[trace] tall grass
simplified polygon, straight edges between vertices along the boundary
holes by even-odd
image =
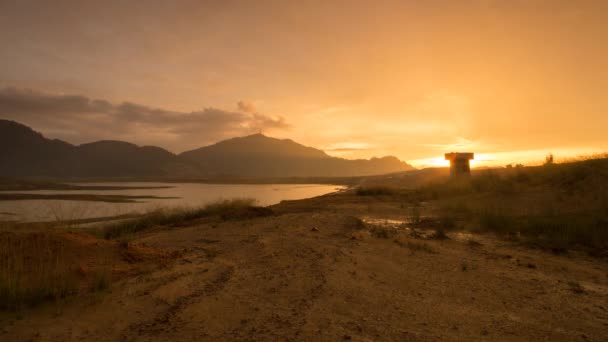
[[[442,220],[452,222],[457,226],[476,230],[491,231],[500,234],[520,237],[526,241],[545,248],[558,249],[582,248],[594,253],[608,255],[608,159],[591,159],[561,164],[553,163],[536,167],[522,167],[494,170],[478,171],[468,180],[451,180],[426,186],[419,189],[424,199],[438,198],[435,215]]]
[[[25,306],[34,305],[44,301],[61,299],[78,291],[78,283],[74,273],[68,268],[69,263],[66,259],[65,246],[61,240],[55,239],[50,233],[24,233],[0,232],[0,309],[17,310]]]
[[[191,221],[206,217],[217,216],[223,220],[238,219],[242,219],[261,216],[267,216],[272,214],[272,210],[268,208],[255,206],[257,200],[245,198],[241,199],[220,200],[201,207],[165,208],[158,209],[147,213],[137,218],[110,225],[104,228],[103,235],[106,239],[114,239],[125,235],[132,234],[158,226],[170,226],[174,227],[190,223]]]

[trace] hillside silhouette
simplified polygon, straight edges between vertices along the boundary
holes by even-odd
[[[413,169],[410,165],[394,157],[351,160],[333,157],[320,150],[299,144],[289,139],[281,140],[258,134],[222,141],[212,145],[185,152],[178,155],[157,146],[138,146],[128,142],[104,140],[80,145],[73,145],[65,141],[49,139],[29,127],[13,121],[0,120],[0,177],[31,177],[84,178],[91,177],[114,178],[139,177],[186,178],[209,177],[248,177],[253,178],[276,177],[335,177],[377,175]]]

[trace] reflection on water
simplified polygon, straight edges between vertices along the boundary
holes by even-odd
[[[425,226],[413,225],[407,220],[403,220],[384,218],[373,217],[365,216],[360,219],[367,225],[374,227],[380,227],[384,229],[388,229],[394,231],[395,233],[404,232],[411,237],[422,239],[436,239],[439,233],[438,230],[430,226]]]
[[[362,217],[361,219],[364,223],[368,224],[394,228],[407,228],[406,225],[407,224],[405,220],[399,220],[384,218],[366,217]]]
[[[331,185],[282,184],[260,185],[241,185],[182,183],[152,183],[133,182],[129,183],[89,183],[77,185],[91,185],[137,187],[170,186],[172,188],[154,189],[93,191],[89,190],[63,191],[46,190],[18,191],[22,193],[49,194],[89,194],[155,196],[160,197],[177,197],[177,199],[154,199],[146,200],[136,203],[114,203],[56,200],[42,200],[0,201],[0,220],[33,221],[64,220],[73,220],[87,218],[113,216],[145,211],[160,207],[191,206],[199,206],[219,199],[242,198],[255,198],[259,204],[264,206],[278,203],[283,200],[288,200],[308,198],[336,191],[342,187]]]

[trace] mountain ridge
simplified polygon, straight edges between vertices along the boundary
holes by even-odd
[[[290,139],[279,139],[257,134],[223,140],[213,144],[177,154],[157,146],[140,146],[130,142],[114,140],[102,140],[76,145],[57,139],[50,139],[30,127],[14,121],[0,119],[0,176],[9,177],[56,177],[60,178],[95,177],[117,178],[122,177],[161,177],[166,178],[225,177],[335,177],[376,175],[410,170],[414,168],[393,156],[377,158],[351,160],[330,156],[322,150],[300,144]]]

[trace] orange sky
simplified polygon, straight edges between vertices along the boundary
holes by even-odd
[[[608,95],[608,1],[515,0],[371,1],[148,1],[129,2],[34,1],[0,2],[0,88],[4,89],[6,103],[15,104],[14,93],[33,92],[39,97],[21,97],[19,101],[64,103],[66,94],[107,101],[115,107],[126,101],[146,107],[147,112],[115,131],[124,112],[111,106],[94,107],[104,113],[80,114],[81,107],[70,106],[71,116],[51,111],[35,111],[21,102],[14,108],[0,101],[0,117],[18,119],[50,136],[78,143],[106,137],[162,146],[178,152],[228,137],[260,130],[268,135],[287,138],[348,158],[394,155],[418,166],[438,165],[443,152],[471,150],[479,155],[476,165],[502,165],[512,162],[541,160],[549,151],[560,157],[608,151]],[[192,133],[170,126],[189,115],[188,120],[216,120]],[[244,113],[226,127],[221,113]],[[164,109],[172,119],[154,120],[154,108]],[[219,109],[212,115],[190,115],[206,108]],[[97,116],[107,128],[94,130]]]

